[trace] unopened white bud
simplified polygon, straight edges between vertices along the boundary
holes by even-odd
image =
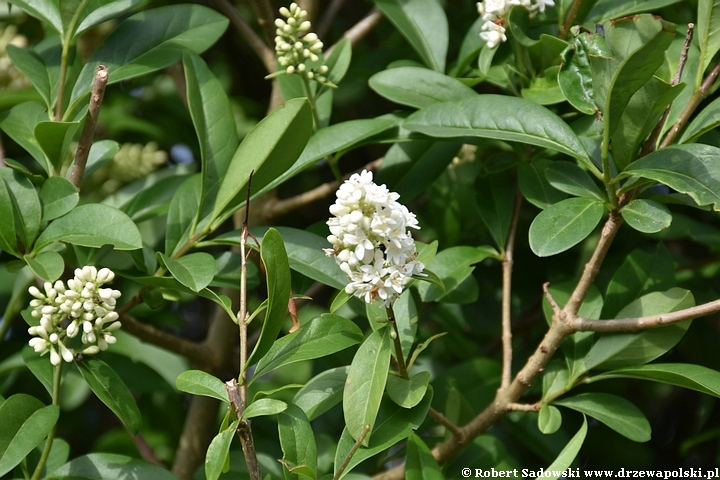
[[[50,360],[52,365],[56,366],[60,364],[62,359],[61,358],[61,357],[51,345],[50,350]]]
[[[43,300],[45,299],[45,297],[36,286],[30,286],[28,290],[30,294],[34,297],[38,299]]]
[[[83,350],[82,351],[83,354],[90,355],[94,355],[100,352],[100,348],[97,346],[93,345],[88,347]]]

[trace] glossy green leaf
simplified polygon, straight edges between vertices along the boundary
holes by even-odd
[[[651,439],[651,427],[646,417],[634,404],[621,397],[605,393],[584,393],[576,396],[555,401],[554,403],[583,413],[598,420],[622,435],[636,442],[645,442]]]
[[[205,476],[206,480],[217,480],[222,473],[228,459],[229,451],[232,440],[234,437],[240,422],[239,420],[235,420],[228,427],[224,429],[214,437],[209,446],[205,458]]]
[[[122,455],[106,453],[94,453],[75,458],[50,474],[47,478],[80,478],[87,480],[121,479],[126,480],[146,480],[151,478],[155,480],[178,480],[175,476],[164,468],[152,463]]]
[[[86,178],[113,159],[120,149],[120,145],[116,142],[112,140],[101,140],[93,143],[90,149],[83,178]]]
[[[171,175],[151,184],[146,188],[130,198],[130,199],[120,207],[134,222],[139,223],[152,218],[168,213],[170,204],[178,188],[187,177],[183,175]]]
[[[534,219],[530,227],[529,234],[530,247],[535,254],[541,257],[551,256],[565,251],[576,245],[590,235],[600,221],[604,211],[602,204],[595,200],[586,198],[570,198],[557,203],[543,211]]]
[[[90,357],[86,357],[81,361],[76,363],[83,377],[97,397],[118,417],[133,435],[137,434],[142,424],[142,417],[134,398],[120,377],[106,364],[100,360]]]
[[[651,364],[615,370],[591,377],[593,381],[617,378],[631,378],[669,384],[697,391],[720,398],[720,372],[699,365],[667,363],[668,364]]]
[[[175,381],[178,390],[191,394],[212,397],[229,404],[228,394],[224,383],[216,377],[206,372],[198,370],[188,370],[179,375]]]
[[[270,228],[262,239],[261,250],[261,257],[265,266],[267,281],[268,303],[265,319],[260,337],[244,368],[260,361],[270,349],[276,340],[286,316],[290,294],[290,272],[288,260],[282,237],[277,230]]]
[[[594,199],[602,202],[606,202],[606,196],[588,174],[588,173],[576,164],[571,162],[557,161],[548,166],[545,172],[548,182],[556,189],[574,196]]]
[[[688,143],[692,142],[704,134],[720,126],[720,98],[717,98],[701,110],[693,119],[684,131],[678,143]]]
[[[328,66],[328,72],[327,77],[329,81],[336,85],[340,83],[345,76],[350,65],[352,57],[352,46],[350,40],[346,38],[341,40],[335,45],[330,53],[325,60],[325,65]]]
[[[484,176],[476,179],[476,198],[480,217],[492,236],[498,249],[502,251],[506,248],[507,237],[512,219],[516,188],[513,181],[504,173]]]
[[[117,250],[134,250],[142,247],[142,239],[136,225],[126,214],[115,208],[102,204],[87,204],[78,206],[65,215],[52,222],[42,233],[36,242],[35,249],[38,250],[54,242],[60,241],[82,246],[99,248],[107,244],[113,245]]]
[[[42,167],[46,173],[52,173],[52,167],[50,163],[35,137],[34,132],[35,127],[38,123],[48,120],[48,116],[45,106],[37,102],[32,101],[19,104],[0,114],[0,128],[11,138],[29,153]]]
[[[46,103],[46,107],[51,108],[53,104],[53,98],[51,93],[52,85],[48,73],[48,68],[42,57],[33,48],[22,48],[9,44],[6,48],[6,52],[12,61],[13,65],[24,74],[33,85]]]
[[[269,398],[262,398],[250,404],[243,413],[242,418],[247,419],[263,416],[268,416],[275,415],[284,411],[288,408],[288,404],[280,400]]]
[[[688,145],[673,146],[658,150],[638,160],[632,164],[623,172],[624,176],[633,175],[657,181],[666,185],[681,193],[685,193],[691,196],[698,205],[712,205],[714,210],[720,211],[720,166],[716,160],[720,154],[720,149],[712,146],[699,144],[686,144]]]
[[[583,423],[580,429],[567,444],[550,466],[543,471],[543,478],[548,478],[554,480],[556,480],[563,476],[564,472],[571,466],[578,454],[587,434],[587,421],[584,415],[583,418]]]
[[[318,417],[334,406],[341,402],[349,366],[343,366],[324,371],[313,378],[303,387],[297,392],[292,402],[302,409],[305,413],[310,421]]]
[[[408,480],[442,480],[445,478],[440,467],[428,447],[420,437],[415,434],[411,434],[408,438],[405,471],[405,478]]]
[[[62,33],[62,21],[59,8],[58,1],[54,0],[45,0],[41,1],[31,0],[13,0],[12,4],[24,10],[31,15],[47,23],[54,28],[57,32]]]
[[[57,421],[59,416],[59,408],[55,405],[45,406],[33,397],[23,394],[17,394],[10,397],[0,405],[0,475],[4,475],[17,465],[46,437]]]
[[[398,104],[419,108],[442,102],[467,99],[477,97],[477,93],[461,82],[453,78],[432,70],[409,66],[384,70],[372,76],[368,81],[370,88],[383,97]]]
[[[202,162],[202,196],[201,219],[210,214],[214,205],[215,199],[228,167],[239,144],[235,122],[228,97],[219,81],[204,62],[198,55],[185,52],[182,57],[187,87],[188,106],[199,142]]]
[[[92,27],[108,20],[119,17],[123,14],[145,3],[148,0],[90,0],[79,18],[77,27],[74,33],[75,38]]]
[[[422,402],[412,409],[405,409],[390,401],[383,401],[380,406],[372,437],[367,447],[361,446],[353,456],[339,479],[345,476],[356,466],[365,460],[391,447],[407,437],[422,424],[425,419],[433,397],[433,388],[429,388]],[[334,467],[336,474],[338,469],[356,442],[346,427],[343,431],[336,449]]]
[[[204,6],[191,4],[181,4],[155,8],[138,13],[125,20],[105,39],[103,44],[94,52],[83,68],[73,88],[68,111],[74,110],[90,91],[97,66],[101,64],[106,66],[109,72],[108,83],[111,84],[159,70],[180,61],[184,50],[200,54],[211,46],[224,32],[229,22],[226,17]]]
[[[482,95],[472,99],[435,104],[421,109],[410,116],[403,122],[403,128],[430,136],[448,138],[470,136],[525,143],[551,149],[573,156],[584,162],[588,168],[593,168],[586,152],[579,139],[565,122],[547,109],[528,100],[508,96],[492,95]]]
[[[609,20],[644,12],[652,12],[662,8],[679,2],[681,0],[625,0],[618,2],[615,0],[600,0],[595,3],[593,8],[587,16],[587,20],[593,22],[599,22],[605,20]]]
[[[538,416],[538,429],[544,434],[553,434],[559,429],[562,423],[562,416],[560,410],[551,405],[543,404],[540,409]]]
[[[39,231],[42,213],[40,200],[35,187],[29,179],[13,169],[2,168],[0,171],[0,178],[5,184],[11,200],[14,211],[15,226],[16,234],[28,250],[31,247]]]
[[[57,252],[51,251],[39,253],[35,258],[26,256],[25,260],[28,265],[37,276],[46,281],[53,283],[60,278],[63,273],[65,266],[64,260]]]
[[[641,250],[634,250],[625,259],[613,276],[608,285],[602,314],[602,318],[616,318],[617,314],[627,305],[649,292],[667,290],[673,287],[675,279],[675,264],[667,248],[660,242],[655,252],[647,253]]]
[[[74,139],[80,125],[80,122],[66,122],[44,121],[37,124],[34,129],[34,136],[56,172],[60,172],[67,154],[70,144]]]
[[[15,209],[13,205],[13,198],[7,185],[0,176],[0,249],[19,257],[19,253],[16,235],[17,235],[16,226]]]
[[[343,409],[346,427],[350,435],[357,441],[366,426],[370,428],[362,443],[363,446],[368,446],[381,402],[387,379],[391,355],[391,345],[388,328],[372,332],[357,351],[350,366],[343,395]]]
[[[392,375],[388,376],[386,390],[390,399],[403,408],[413,408],[424,398],[430,379],[430,372],[423,371],[414,375],[408,380],[398,376]]]
[[[295,405],[289,404],[287,409],[278,415],[278,430],[280,442],[283,453],[283,464],[291,473],[291,479],[309,478],[313,480],[317,477],[317,460],[318,452],[314,433],[309,421],[302,409]],[[293,472],[301,470],[313,473],[310,475],[298,475]]]
[[[699,70],[696,75],[698,79],[704,78],[704,72],[711,63],[715,55],[720,49],[720,0],[700,0],[698,3],[698,8],[696,28],[696,34],[700,48],[700,55]],[[698,80],[697,85],[701,84]]]
[[[216,272],[216,266],[214,257],[208,253],[202,252],[198,252],[183,256],[176,260],[174,260],[160,252],[160,257],[172,275],[181,283],[194,292],[198,292],[206,287],[212,280]]]
[[[597,55],[602,53],[610,57],[610,52],[603,52],[606,48],[604,36],[588,32],[583,32],[573,39],[573,43],[561,54],[562,64],[558,76],[558,85],[569,103],[582,113],[593,116],[597,109],[594,100],[592,72],[591,73],[589,54]]]
[[[375,0],[376,5],[405,38],[427,66],[439,72],[444,72],[449,38],[447,18],[439,0]]]
[[[245,186],[252,170],[259,175],[253,177],[253,184],[256,189],[269,182],[270,178],[263,179],[259,170],[266,161],[273,169],[282,164],[281,172],[274,172],[278,175],[286,170],[300,155],[312,132],[312,112],[306,99],[291,99],[255,126],[246,136],[235,152],[220,185],[212,214],[213,219],[218,218],[227,208],[238,194],[245,198]],[[269,171],[265,176],[274,177]]]
[[[638,231],[646,233],[655,233],[660,231],[669,227],[672,221],[672,216],[669,210],[665,205],[646,199],[634,199],[620,211],[627,224]]]
[[[324,314],[307,323],[298,330],[279,339],[275,342],[267,353],[260,361],[253,375],[253,379],[258,378],[285,365],[326,356],[362,342],[364,337],[359,327],[353,322],[340,316],[329,314]]]
[[[423,302],[429,302],[438,300],[456,288],[467,278],[471,275],[474,269],[473,265],[498,254],[492,247],[486,246],[478,247],[458,246],[445,249],[436,255],[427,267],[440,278],[445,287],[445,291],[430,283],[418,283],[418,290]]]
[[[531,203],[539,208],[544,209],[566,198],[566,195],[551,186],[547,179],[546,172],[547,168],[553,163],[549,160],[542,159],[529,163],[520,163],[518,167],[518,185],[523,196]]]
[[[42,203],[42,220],[43,222],[52,220],[66,214],[76,206],[79,200],[79,196],[77,188],[68,180],[62,177],[55,176],[47,179],[43,184],[39,193],[39,197]]]
[[[185,180],[176,191],[170,203],[168,213],[165,243],[165,253],[169,256],[174,255],[182,245],[186,242],[189,237],[193,222],[199,210],[202,197],[202,179],[200,174],[195,174]]]
[[[530,86],[521,90],[522,97],[540,105],[551,105],[563,102],[567,99],[558,83],[559,66],[552,66],[546,69],[543,76],[539,76],[532,80]],[[523,9],[515,9],[512,11],[519,11]]]
[[[654,328],[635,333],[621,333],[604,335],[597,340],[584,360],[584,372],[593,368],[612,369],[645,364],[660,356],[676,345],[684,335],[691,322],[686,321],[662,327]],[[653,292],[642,296],[630,304],[618,313],[617,318],[634,318],[643,316],[664,314],[694,306],[695,302],[692,293],[687,290],[675,287],[665,292]]]
[[[49,394],[52,395],[53,385],[53,367],[49,362],[47,357],[38,355],[32,348],[26,345],[22,350],[22,357],[26,367],[40,382]]]

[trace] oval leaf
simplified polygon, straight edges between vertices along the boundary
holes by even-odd
[[[672,221],[672,215],[667,207],[659,203],[645,199],[635,199],[626,205],[621,211],[623,217],[630,227],[644,233],[655,233],[669,227]]]
[[[557,203],[543,211],[533,220],[529,232],[530,247],[535,254],[541,257],[551,256],[565,251],[584,240],[595,228],[600,221],[604,211],[602,204],[595,200],[584,198],[570,198]]]
[[[538,417],[538,429],[544,434],[553,434],[559,429],[562,423],[562,416],[560,410],[553,406],[545,404],[540,409]]]
[[[42,220],[43,222],[52,220],[66,214],[76,206],[79,200],[79,195],[76,187],[68,180],[62,177],[54,176],[47,179],[43,184],[39,193],[39,197],[42,203]]]
[[[594,199],[604,202],[606,198],[604,194],[591,178],[586,171],[574,163],[561,161],[552,163],[546,170],[547,179],[550,184],[557,189],[563,192],[576,196]]]
[[[202,252],[198,252],[181,257],[177,260],[174,260],[162,253],[159,254],[171,274],[181,283],[196,293],[205,288],[212,280],[216,272],[216,266],[214,257],[208,253]]]
[[[26,255],[25,260],[28,265],[36,275],[44,280],[52,283],[59,279],[63,272],[65,267],[65,264],[63,259],[57,252],[49,251],[38,254],[35,258],[27,257]]]
[[[229,453],[230,445],[240,423],[239,419],[235,421],[213,438],[207,450],[205,461],[205,468],[206,480],[217,480],[223,472],[227,459]]]
[[[178,390],[196,395],[200,395],[215,398],[226,403],[230,403],[225,385],[220,379],[208,373],[198,370],[190,370],[182,373],[178,376],[175,382]]]
[[[430,373],[425,371],[417,373],[408,380],[394,375],[388,377],[386,387],[388,395],[395,403],[404,408],[411,408],[417,405],[423,398],[430,380]]]
[[[276,399],[266,398],[262,398],[250,404],[243,413],[242,418],[244,419],[248,419],[260,416],[266,416],[275,415],[284,411],[288,408],[287,403]]]
[[[372,90],[391,101],[399,104],[417,108],[425,107],[436,103],[473,98],[479,94],[458,80],[438,72],[418,67],[406,66],[383,71],[374,75],[369,79],[368,84]]]
[[[126,480],[178,480],[175,476],[164,468],[152,463],[122,455],[106,453],[94,453],[76,458],[54,471],[48,478],[80,478],[87,480],[121,479]]]
[[[303,387],[297,392],[293,400],[294,404],[303,409],[309,420],[313,420],[334,406],[340,403],[349,368],[348,366],[344,366],[328,370],[319,374],[313,378]]]

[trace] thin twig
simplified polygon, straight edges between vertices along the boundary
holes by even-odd
[[[512,327],[511,323],[512,289],[512,274],[514,261],[513,254],[519,216],[522,203],[522,195],[519,188],[516,193],[511,223],[505,248],[504,256],[502,264],[502,333],[503,357],[501,383],[501,389],[507,388],[511,382],[512,374]]]
[[[560,38],[565,38],[570,30],[579,10],[580,5],[583,0],[574,0],[574,1],[566,17],[561,29],[559,33]]]
[[[330,26],[345,2],[345,0],[332,0],[328,6],[325,10],[321,18],[317,23],[317,26],[315,30],[319,38],[324,38],[328,31]]]
[[[356,45],[361,40],[378,24],[383,17],[382,12],[375,6],[367,15],[356,24],[344,33],[340,40],[349,39],[352,46]],[[330,54],[337,44],[337,42],[325,52],[325,56],[329,56]]]
[[[435,422],[445,427],[455,436],[461,437],[463,434],[462,430],[448,419],[440,412],[431,407],[430,406],[428,412]]]
[[[271,45],[274,43],[275,29],[274,21],[278,13],[274,9],[270,1],[271,0],[252,0],[251,3],[256,13],[258,22],[263,31],[266,38],[266,44]]]
[[[237,9],[227,0],[214,0],[219,10],[228,17],[233,26],[248,43],[261,61],[268,73],[273,73],[276,69],[275,53],[268,46],[255,32],[252,28],[245,20]]]
[[[340,184],[336,181],[331,181],[318,186],[310,190],[296,196],[285,199],[278,200],[269,204],[267,210],[268,218],[272,219],[280,217],[300,208],[302,208],[316,201],[327,197],[336,191]]]
[[[337,480],[341,478],[342,474],[347,467],[352,458],[355,454],[359,448],[370,429],[370,425],[365,425],[362,432],[355,443],[350,451],[342,463],[333,477],[333,480]]]
[[[91,146],[100,108],[103,100],[104,94],[108,79],[108,69],[104,66],[100,64],[97,68],[91,93],[90,103],[82,133],[79,140],[70,180],[73,184],[79,190],[83,178],[88,157]]]
[[[532,412],[536,412],[540,409],[537,404],[527,404],[515,403],[511,403],[506,406],[508,411],[515,411]]]
[[[551,306],[552,310],[555,315],[559,315],[562,311],[552,295],[549,290],[550,283],[546,281],[543,285],[543,291],[546,298]]]

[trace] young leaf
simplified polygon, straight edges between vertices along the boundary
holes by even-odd
[[[54,176],[47,179],[43,184],[39,193],[39,197],[42,203],[42,221],[44,222],[52,220],[66,214],[76,206],[79,200],[79,196],[77,188],[68,180],[62,177]]]
[[[544,434],[553,434],[559,429],[562,423],[562,416],[560,410],[552,405],[543,404],[538,415],[538,429]]]
[[[513,213],[515,193],[516,188],[513,181],[504,173],[485,176],[476,179],[476,195],[479,214],[483,222],[490,232],[498,249],[504,251]]]
[[[372,333],[360,347],[354,357],[349,369],[343,396],[343,410],[347,431],[356,441],[363,432],[366,425],[371,429],[365,436],[362,445],[368,446],[381,402],[387,379],[391,355],[391,345],[388,328],[385,328]]]
[[[302,409],[295,405],[289,404],[287,409],[278,415],[278,430],[280,442],[283,453],[283,465],[292,473],[297,467],[304,467],[313,474],[308,478],[315,480],[317,472],[317,447],[313,430],[308,419]],[[292,475],[291,478],[305,478],[309,475]],[[291,464],[294,467],[288,468]]]
[[[720,48],[720,0],[700,0],[698,3],[697,28],[696,33],[700,49],[700,62],[697,74],[698,80],[695,85],[699,85],[707,68]]]
[[[435,256],[428,266],[441,280],[445,287],[445,291],[430,283],[419,283],[418,288],[422,301],[429,302],[438,300],[459,286],[465,279],[471,275],[474,269],[473,265],[478,263],[497,254],[493,248],[488,246],[475,247],[463,246],[458,246],[443,250]]]
[[[74,138],[80,124],[79,122],[68,122],[44,121],[38,123],[34,128],[33,133],[37,141],[56,172],[60,172],[67,154],[70,144]]]
[[[39,123],[48,119],[45,106],[37,102],[30,101],[19,104],[0,114],[0,128],[11,138],[29,153],[38,162],[48,175],[52,173],[53,168],[39,144],[34,134],[35,126]]]
[[[205,470],[206,480],[217,480],[223,472],[227,459],[229,453],[230,445],[239,425],[240,421],[236,420],[224,429],[217,435],[213,439],[208,447],[205,459]]]
[[[94,453],[75,458],[50,474],[47,478],[81,478],[87,480],[100,480],[114,478],[121,478],[125,480],[178,480],[175,476],[164,468],[155,464],[141,460],[121,455],[106,453]]]
[[[544,470],[543,474],[543,478],[548,478],[554,480],[556,480],[561,477],[566,470],[570,467],[577,456],[584,441],[587,433],[587,421],[584,415],[583,418],[583,423],[580,429],[567,444],[549,467]]]
[[[695,390],[716,397],[720,397],[720,372],[699,365],[666,363],[668,364],[651,364],[615,370],[592,377],[593,381],[617,378],[630,378],[653,381]]]
[[[113,159],[120,149],[120,145],[116,142],[112,140],[101,140],[93,143],[90,149],[83,177],[83,180]],[[67,173],[70,174],[73,168],[70,168]]]
[[[672,216],[669,210],[665,205],[646,199],[635,199],[622,208],[621,213],[628,225],[637,230],[644,233],[656,233],[669,227],[672,221]]]
[[[600,221],[604,211],[603,205],[596,200],[584,198],[570,198],[557,203],[543,211],[533,220],[529,232],[530,247],[535,254],[541,257],[551,256],[566,251],[586,238],[595,228]]]
[[[81,246],[98,248],[108,244],[112,245],[118,250],[133,250],[142,248],[142,241],[140,233],[134,222],[125,214],[116,208],[97,203],[77,206],[67,214],[55,220],[42,232],[35,245],[35,252],[52,243],[59,241]]]
[[[416,108],[420,108],[437,103],[474,98],[479,94],[458,80],[435,71],[411,66],[405,66],[382,71],[372,76],[368,81],[370,88],[383,97],[396,103]]]
[[[622,435],[636,442],[645,442],[651,439],[651,428],[649,422],[640,410],[633,404],[624,398],[614,395],[603,393],[584,393],[576,396],[555,401],[554,403],[580,412],[595,418]]]
[[[423,371],[412,376],[409,380],[393,375],[388,376],[386,389],[389,397],[395,403],[404,408],[414,408],[423,398],[430,380],[430,373]]]
[[[63,258],[56,252],[52,251],[47,251],[39,254],[34,258],[27,256],[24,257],[26,262],[36,275],[46,281],[53,283],[62,276],[65,266]]]
[[[178,390],[191,394],[212,397],[229,404],[228,394],[224,383],[216,377],[208,373],[198,370],[188,370],[179,375],[175,381]]]
[[[573,162],[568,162],[558,161],[549,165],[545,172],[548,182],[555,188],[570,195],[593,199],[603,202],[606,202],[606,196],[588,174],[587,172]]]
[[[339,316],[330,314],[324,314],[303,325],[300,329],[277,340],[266,354],[260,361],[253,375],[253,380],[262,376],[282,366],[305,360],[323,357],[342,350],[363,341],[363,333],[354,322]]]
[[[428,67],[439,72],[444,72],[448,45],[448,27],[447,18],[439,0],[376,0],[376,5],[406,39]]]
[[[244,368],[254,364],[264,357],[276,340],[286,315],[290,293],[290,270],[287,255],[282,238],[278,231],[271,228],[266,232],[261,245],[261,257],[266,269],[268,300],[268,307],[260,337]]]
[[[327,79],[333,84],[338,85],[347,72],[352,58],[352,46],[350,40],[346,38],[339,41],[332,50],[325,60],[325,64],[328,68]]]
[[[181,283],[196,293],[205,288],[212,280],[216,272],[216,266],[214,257],[208,253],[202,252],[198,252],[180,257],[178,260],[174,260],[162,253],[158,254],[172,275]]]
[[[242,418],[247,419],[254,418],[260,416],[268,416],[275,415],[284,411],[288,408],[288,404],[282,401],[270,398],[262,398],[250,404],[243,413]]]
[[[445,478],[440,467],[427,446],[421,438],[415,434],[411,434],[408,439],[406,458],[406,480],[442,480]]]
[[[139,431],[142,423],[142,418],[134,398],[120,377],[106,364],[100,360],[91,357],[87,357],[76,363],[82,376],[99,399],[114,412],[133,435]]]
[[[561,90],[571,105],[581,112],[590,115],[594,115],[597,109],[594,100],[593,81],[588,54],[607,56],[612,56],[605,43],[604,36],[587,32],[583,32],[573,39],[572,45],[565,49],[561,56],[563,62],[558,75],[558,84]]]
[[[44,60],[33,48],[21,48],[14,45],[10,44],[6,46],[6,51],[14,66],[23,73],[34,86],[45,102],[48,109],[52,108],[51,84],[48,74],[48,68]]]
[[[303,387],[296,393],[293,399],[293,403],[302,409],[305,413],[310,421],[318,417],[337,404],[342,400],[343,389],[346,381],[349,368],[348,366],[343,366],[324,371],[313,378]]]
[[[180,186],[171,200],[168,213],[165,243],[165,251],[166,255],[173,256],[189,237],[189,232],[191,227],[200,207],[202,196],[202,179],[200,174],[196,174],[187,178]]]

